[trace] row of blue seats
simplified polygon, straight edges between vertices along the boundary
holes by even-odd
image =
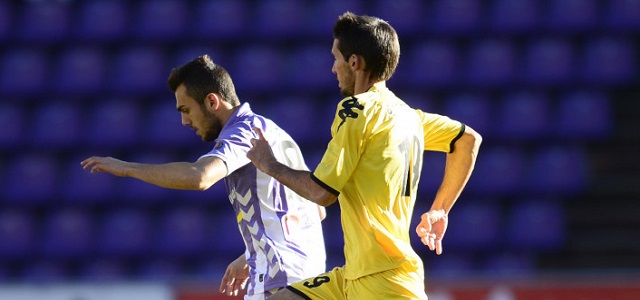
[[[260,1],[239,1],[233,0],[211,1],[149,0],[134,4],[128,1],[92,0],[88,1],[26,1],[20,4],[4,1],[0,5],[0,40],[12,38],[40,42],[56,41],[68,37],[77,37],[88,40],[112,40],[132,38],[141,39],[172,40],[196,36],[206,38],[235,37],[242,38],[252,35],[263,38],[328,35],[337,16],[347,10],[381,16],[391,22],[401,32],[463,33],[487,30],[498,32],[521,32],[540,30],[590,31],[603,27],[610,29],[638,31],[640,27],[640,0],[585,0],[551,1],[525,0],[516,1],[502,0],[483,1],[469,0],[439,0],[426,2],[418,0],[379,1],[369,2],[360,0],[347,2],[338,0],[324,1],[274,0]]]
[[[163,212],[153,212],[147,209],[130,209],[123,207],[117,207],[100,212],[61,206],[47,211],[43,214],[28,210],[4,209],[0,213],[0,261],[6,261],[37,258],[68,259],[77,259],[98,257],[115,258],[208,256],[219,252],[221,256],[237,258],[244,250],[244,244],[240,236],[232,209],[228,206],[208,213],[195,206],[182,206],[177,204]]]
[[[99,92],[114,91],[143,95],[167,90],[166,78],[172,68],[206,53],[230,71],[240,91],[294,91],[325,90],[335,87],[335,77],[331,72],[332,58],[326,45],[307,45],[291,49],[277,46],[255,45],[244,46],[238,49],[225,49],[213,46],[193,46],[174,51],[161,46],[131,46],[112,52],[98,47],[79,45],[65,48],[55,55],[37,47],[19,47],[5,51],[0,59],[3,67],[0,74],[0,90],[8,95],[23,94],[35,95],[54,92],[69,94],[91,95]],[[407,45],[395,77],[390,82],[405,87],[417,89],[432,87],[472,86],[503,87],[514,85],[535,86],[565,86],[571,84],[615,85],[632,83],[638,75],[636,52],[639,46],[629,38],[606,36],[594,36],[583,43],[577,43],[569,39],[545,37],[533,40],[526,46],[520,46],[511,41],[496,39],[480,40],[468,46],[449,41],[420,42]],[[306,76],[299,76],[303,68]]]
[[[100,258],[113,258],[122,259],[160,256],[170,258],[207,257],[218,253],[225,257],[236,257],[243,252],[243,242],[240,238],[231,208],[217,209],[213,212],[204,212],[201,208],[176,205],[163,211],[151,212],[145,209],[114,208],[99,212],[68,207],[62,207],[39,214],[27,210],[3,209],[0,213],[0,261],[17,261],[39,259],[69,259],[80,260]],[[563,202],[542,198],[521,199],[507,205],[498,201],[473,198],[464,196],[455,208],[455,213],[450,216],[451,223],[447,235],[446,243],[453,252],[485,253],[499,247],[516,251],[547,251],[560,249],[564,245],[567,229]],[[330,254],[341,253],[344,245],[341,235],[325,234],[325,242]],[[338,216],[333,215],[323,222],[325,231],[333,233],[342,232]],[[419,220],[418,214],[426,212],[421,204],[416,207],[415,226]],[[417,245],[421,242],[412,234],[411,239]]]
[[[81,152],[87,148],[98,148],[104,151],[112,150],[125,150],[141,146],[161,146],[165,149],[193,149],[204,153],[206,147],[190,129],[181,125],[180,114],[175,110],[173,96],[169,93],[156,98],[154,105],[146,109],[148,102],[133,98],[119,97],[96,100],[89,105],[76,101],[50,99],[36,106],[20,102],[0,104],[0,150],[21,151],[25,149],[45,147],[52,150],[70,150]],[[595,140],[605,138],[612,132],[614,124],[613,103],[608,95],[598,91],[576,90],[552,97],[542,92],[530,92],[526,91],[509,93],[494,99],[488,94],[462,92],[449,95],[444,99],[433,99],[428,95],[413,93],[402,95],[409,104],[424,110],[447,115],[472,127],[488,138],[511,141],[545,140]],[[306,96],[290,96],[250,101],[255,111],[276,121],[302,145],[323,144],[329,140],[329,127],[335,112],[334,104],[326,104]],[[340,98],[336,96],[334,103]]]
[[[82,169],[79,162],[86,157],[60,158],[53,155],[32,152],[14,156],[11,160],[0,161],[0,185],[1,205],[15,207],[48,207],[52,205],[70,205],[93,206],[137,204],[147,206],[171,204],[180,202],[222,206],[227,202],[224,185],[220,183],[205,191],[184,191],[164,189],[131,178],[119,178],[106,174],[90,174]],[[528,145],[517,147],[488,145],[481,153],[482,159],[478,160],[475,172],[469,182],[466,193],[499,196],[509,196],[525,193],[533,195],[546,194],[571,195],[584,191],[588,182],[590,171],[590,164],[585,150],[577,146],[544,145],[532,147]],[[420,192],[430,193],[437,189],[444,166],[444,154],[429,153],[425,155],[424,170],[425,175],[420,184]],[[130,156],[125,158],[145,162],[163,163],[177,160],[166,152],[158,154]],[[323,151],[318,150],[307,158],[307,163],[314,169]]]
[[[49,260],[39,260],[16,265],[7,266],[0,262],[0,282],[44,283],[76,280],[84,282],[118,282],[124,280],[174,282],[197,281],[205,281],[216,287],[227,265],[233,258],[227,260],[213,257],[202,259],[195,263],[191,260],[184,260],[172,258],[150,258],[134,261],[111,259],[99,259],[80,262],[73,262]],[[444,254],[432,259],[425,260],[427,277],[443,279],[459,276],[468,276],[487,275],[492,277],[534,275],[537,263],[535,255],[530,252],[508,251],[501,251],[496,254],[476,257],[451,253],[451,249],[447,249]],[[342,265],[345,261],[338,256],[327,259],[327,269]]]

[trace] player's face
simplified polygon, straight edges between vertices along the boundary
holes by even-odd
[[[204,107],[196,100],[186,94],[186,88],[184,85],[180,85],[176,90],[175,94],[176,100],[176,107],[181,115],[182,125],[187,126],[195,130],[197,135],[207,142],[211,142],[218,138],[220,132],[223,126],[222,121],[212,112],[211,112]]]
[[[345,96],[353,96],[355,88],[355,76],[353,71],[350,67],[349,62],[345,59],[340,51],[339,52],[338,45],[339,41],[336,39],[334,39],[333,45],[331,50],[334,57],[334,62],[332,68],[332,73],[336,75],[341,94]]]

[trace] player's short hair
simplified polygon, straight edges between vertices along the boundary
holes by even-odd
[[[389,23],[379,18],[365,15],[356,15],[351,12],[346,12],[340,16],[335,24],[333,31],[333,36],[338,42],[338,49],[347,61],[352,54],[355,54],[363,57],[366,63],[366,71],[369,71],[375,77],[382,80],[388,80],[393,74],[398,64],[400,53],[399,39],[395,30]]]
[[[172,70],[168,79],[168,83],[170,90],[174,93],[181,84],[185,85],[187,95],[204,105],[204,100],[209,93],[215,93],[220,95],[223,100],[229,102],[234,106],[241,105],[236,92],[233,82],[229,74],[222,66],[215,64],[209,56],[205,54],[196,58],[189,62]]]

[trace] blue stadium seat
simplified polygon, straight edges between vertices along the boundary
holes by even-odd
[[[468,190],[480,193],[484,195],[494,195],[498,196],[509,195],[522,191],[527,186],[522,183],[526,176],[526,171],[528,167],[526,157],[522,152],[522,150],[514,147],[501,146],[483,149],[482,159],[478,159],[473,173],[467,185]]]
[[[510,0],[494,0],[490,8],[489,15],[489,23],[493,31],[503,33],[520,33],[531,32],[540,27],[540,9],[538,6],[541,2],[537,0],[520,0],[516,1]]]
[[[333,62],[333,58],[326,45],[308,45],[294,50],[290,60],[287,64],[286,77],[287,78],[288,90],[305,91],[309,91],[309,89],[320,90],[324,90],[332,88],[336,88],[337,81],[335,77],[331,72]]]
[[[12,5],[12,2],[8,1],[2,1],[0,4],[0,43],[2,43],[13,35],[15,31],[12,31],[13,26],[12,25],[14,20],[15,10]]]
[[[564,244],[567,232],[565,216],[563,205],[559,201],[546,199],[524,199],[515,203],[508,215],[507,226],[507,242],[510,248],[516,250],[520,250],[525,249],[529,250],[552,251],[560,248]]]
[[[71,24],[71,15],[73,7],[70,4],[56,1],[47,1],[38,3],[27,3],[22,6],[22,12],[17,28],[21,39],[32,42],[40,43],[45,42],[59,41],[66,38]]]
[[[158,229],[155,247],[159,254],[178,257],[187,257],[206,253],[210,237],[210,224],[205,213],[200,209],[196,207],[174,207],[161,216],[158,223]]]
[[[57,201],[57,191],[60,181],[60,175],[58,171],[58,164],[55,158],[49,153],[26,153],[16,156],[9,164],[8,169],[8,178],[5,184],[5,202],[15,205],[37,205],[45,203],[49,201]]]
[[[340,212],[338,208],[334,207],[327,207],[327,217],[322,221],[322,225],[324,234],[325,242],[325,246],[328,257],[331,252],[331,256],[339,256],[344,254],[344,238],[342,226],[340,218]]]
[[[85,144],[88,146],[97,146],[103,149],[118,148],[128,148],[135,144],[138,140],[139,129],[138,129],[141,113],[138,109],[135,98],[107,98],[105,99],[100,99],[89,114],[84,134],[85,138]]]
[[[480,29],[483,24],[481,24],[482,2],[473,0],[435,0],[432,9],[434,15],[430,16],[431,22],[427,27],[432,31],[448,34],[470,33]]]
[[[498,120],[499,128],[498,132],[503,137],[509,139],[521,140],[534,139],[543,137],[548,133],[551,122],[551,113],[549,105],[549,100],[543,95],[535,93],[525,92],[517,92],[515,93],[506,95],[502,100],[502,106],[500,110]]]
[[[192,20],[194,28],[190,29],[196,36],[207,40],[212,38],[221,39],[225,39],[242,38],[245,27],[252,18],[250,6],[242,0],[221,0],[217,1],[201,0],[193,5],[193,15],[197,16]]]
[[[441,279],[448,278],[462,278],[467,277],[474,273],[475,266],[472,257],[467,254],[463,254],[460,252],[456,253],[452,252],[452,248],[448,246],[448,232],[443,241],[444,253],[436,259],[433,253],[434,259],[425,259],[425,269],[430,271],[431,276]],[[420,247],[428,247],[424,245]]]
[[[456,205],[455,212],[449,217],[450,221],[443,244],[449,248],[460,250],[479,251],[490,250],[498,246],[498,242],[500,238],[501,227],[501,209],[498,203],[490,200],[474,199],[465,199],[468,201],[461,201],[460,204]]]
[[[59,258],[67,259],[72,258],[81,258],[93,252],[93,240],[94,236],[92,216],[90,211],[68,208],[62,208],[49,211],[49,216],[46,216],[43,225],[42,252],[44,256],[56,259]]]
[[[80,279],[91,282],[100,283],[106,282],[106,283],[122,281],[130,278],[129,275],[127,265],[121,261],[116,259],[90,259],[80,266],[78,273]]]
[[[54,99],[48,99],[48,101],[38,106],[35,112],[31,130],[33,134],[32,144],[35,146],[50,149],[67,149],[76,148],[80,139],[80,132],[84,122],[78,105],[72,103]]]
[[[255,9],[253,12],[253,17],[252,24],[255,29],[256,37],[269,39],[276,38],[289,38],[303,33],[305,21],[305,17],[307,13],[307,7],[305,1],[289,0],[264,0],[256,3]]]
[[[467,76],[467,82],[472,85],[489,86],[503,86],[511,83],[514,77],[517,66],[517,57],[515,51],[509,42],[498,40],[481,40],[472,46],[468,55]]]
[[[128,1],[120,0],[88,0],[80,2],[77,10],[78,14],[75,28],[77,37],[78,36],[85,40],[96,41],[101,42],[123,40],[127,38],[127,33],[130,27],[129,23],[130,13],[128,5]]]
[[[0,88],[5,93],[11,94],[30,95],[43,91],[46,85],[48,79],[49,57],[41,50],[34,48],[13,47],[7,50],[2,58],[2,65],[3,67],[0,71]]]
[[[108,58],[103,51],[97,48],[89,47],[79,47],[77,48],[69,48],[61,54],[57,62],[52,80],[53,88],[57,91],[67,94],[86,94],[102,92],[104,89],[105,78],[109,65]]]
[[[165,91],[167,88],[166,83],[167,77],[172,67],[165,66],[166,59],[162,49],[149,46],[141,46],[139,47],[123,48],[115,57],[112,61],[114,70],[110,78],[113,78],[112,84],[111,88],[118,92],[124,92],[136,94],[140,94],[151,93],[159,91]]]
[[[202,147],[202,141],[195,131],[188,127],[182,125],[181,115],[177,110],[175,106],[175,102],[167,101],[151,108],[148,112],[146,123],[150,126],[146,131],[146,139],[149,144],[156,145],[161,145],[165,147],[188,147],[192,145],[196,147]]]
[[[0,105],[0,128],[3,128],[0,131],[0,150],[24,149],[22,147],[28,140],[24,133],[25,133],[28,122],[28,115],[23,106],[16,103],[11,103],[8,101],[3,101]]]
[[[310,1],[307,3],[308,7],[306,19],[307,23],[305,33],[305,35],[325,38],[329,32],[331,32],[334,25],[340,15],[347,11],[351,11],[356,13],[364,11],[364,6],[363,1],[359,0],[344,1],[340,0],[325,0],[323,1]]]
[[[179,261],[165,258],[157,260],[148,260],[143,262],[139,267],[136,273],[136,278],[146,282],[178,282],[179,280],[183,280],[187,277],[185,269]],[[224,274],[225,269],[220,269],[221,274]]]
[[[606,2],[607,4],[605,21],[609,28],[617,30],[627,30],[632,32],[636,32],[640,31],[640,0],[611,0]]]
[[[454,45],[444,42],[433,41],[429,42],[419,43],[407,51],[407,59],[399,67],[405,70],[398,76],[397,80],[405,82],[413,86],[422,88],[427,87],[443,87],[450,86],[458,82],[457,80],[460,75],[459,61],[457,51]]]
[[[529,188],[530,192],[540,194],[570,195],[583,192],[586,187],[587,181],[589,177],[588,161],[583,149],[576,147],[569,147],[553,146],[555,147],[543,148],[537,151],[530,162],[529,172],[525,181]]]
[[[463,93],[452,95],[444,101],[443,111],[445,115],[451,118],[469,126],[478,132],[481,132],[483,136],[487,137],[493,135],[492,120],[494,119],[492,113],[494,110],[492,103],[488,100],[486,96],[479,93]]]
[[[595,0],[565,0],[561,1],[548,1],[549,5],[547,13],[548,18],[546,23],[551,30],[570,31],[584,31],[592,29],[598,25],[599,17],[598,10],[599,12],[598,2]]]
[[[115,191],[117,186],[116,183],[120,179],[110,174],[100,173],[91,174],[89,170],[84,170],[80,164],[81,161],[94,154],[84,154],[87,156],[82,156],[78,155],[66,161],[61,177],[65,181],[61,184],[62,190],[61,194],[65,204],[79,205],[82,207],[91,207],[99,205],[108,204],[116,197]]]
[[[244,241],[239,231],[236,216],[231,206],[211,212],[207,217],[210,222],[207,224],[208,228],[207,246],[209,250],[218,255],[226,255],[223,260],[226,265],[245,251],[245,246]]]
[[[557,132],[560,137],[568,139],[596,139],[606,137],[613,132],[614,125],[613,104],[606,94],[597,92],[577,91],[575,92],[570,92],[562,96],[560,100],[557,118]]]
[[[419,109],[425,112],[430,112],[437,113],[439,109],[443,109],[447,110],[448,108],[444,107],[444,108],[439,105],[439,101],[437,101],[433,95],[429,95],[428,91],[410,91],[398,90],[395,94],[399,97],[410,106],[415,109]],[[323,118],[332,118],[328,121],[332,121],[334,116],[337,105],[334,105],[330,113],[323,113]],[[393,81],[389,83],[391,90],[396,83],[397,82]],[[451,111],[459,112],[458,116],[465,115],[460,111],[454,110]],[[326,124],[326,128],[330,127],[331,123]],[[450,99],[456,98],[454,95]],[[465,98],[462,95],[461,98]]]
[[[445,153],[437,152],[425,152],[424,156],[423,165],[423,174],[434,174],[431,176],[421,176],[418,190],[419,194],[429,199],[433,198],[437,190],[440,186],[442,182],[442,177],[445,165],[446,155]]]
[[[424,15],[427,12],[423,2],[419,0],[399,0],[393,1],[377,0],[374,5],[375,15],[389,22],[396,30],[401,37],[407,34],[416,34],[421,32],[425,27]]]
[[[41,261],[36,261],[30,262],[22,269],[20,274],[19,274],[21,282],[34,284],[32,283],[42,284],[63,282],[69,279],[71,274],[71,269],[69,265],[60,261],[53,261],[43,260]]]
[[[177,0],[147,0],[139,2],[135,16],[133,19],[135,24],[133,24],[136,37],[143,40],[164,40],[168,41],[173,40],[185,35],[190,13],[189,10],[188,2]]]
[[[597,38],[589,41],[585,46],[584,51],[584,55],[581,62],[584,67],[582,71],[584,80],[588,83],[598,85],[625,84],[634,82],[637,78],[639,71],[636,66],[638,61],[636,57],[636,53],[632,42],[626,39],[606,38]]]
[[[125,208],[118,208],[118,209],[106,212],[98,226],[98,234],[97,238],[98,244],[97,250],[102,257],[113,259],[137,257],[146,257],[151,253],[153,232],[154,228],[150,218],[146,213],[140,210]]]
[[[271,119],[286,131],[300,144],[307,142],[312,142],[318,139],[316,132],[318,128],[314,117],[317,110],[313,99],[305,98],[305,96],[286,96],[284,97],[275,97],[268,101],[271,103],[261,110],[261,113]]]
[[[517,253],[508,252],[506,253],[494,254],[487,258],[483,263],[483,268],[486,275],[493,276],[509,277],[514,276],[532,276],[536,274],[536,263],[533,254],[515,252]]]
[[[568,40],[562,39],[544,38],[541,40],[537,40],[531,43],[526,51],[524,62],[524,78],[527,83],[536,85],[540,84],[549,85],[565,84],[574,79],[575,62],[572,48],[573,46]]]
[[[0,211],[0,261],[9,261],[15,259],[22,259],[29,258],[37,248],[38,236],[37,238],[38,226],[35,217],[31,214],[29,210],[19,210],[6,208]]]
[[[246,93],[251,92],[270,90],[277,90],[280,86],[279,84],[283,75],[284,60],[280,55],[280,51],[272,47],[257,45],[249,45],[237,50],[228,67],[233,69],[229,70],[234,77],[235,84],[238,88]]]

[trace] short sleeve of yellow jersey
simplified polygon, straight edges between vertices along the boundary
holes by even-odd
[[[367,120],[362,111],[362,107],[355,98],[349,97],[340,102],[331,128],[332,138],[320,163],[311,176],[315,181],[333,194],[338,195],[355,170],[363,150],[363,142],[366,138],[367,130]]]
[[[450,153],[454,151],[454,143],[461,137],[465,130],[465,125],[448,117],[436,114],[424,112],[420,110],[416,110],[420,117],[424,130],[424,147],[425,151],[436,151]]]

